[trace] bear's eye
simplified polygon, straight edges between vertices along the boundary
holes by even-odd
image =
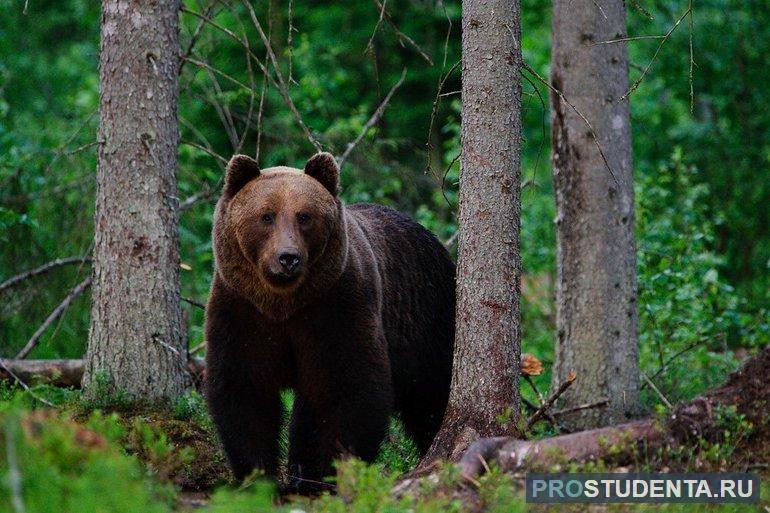
[[[266,213],[261,216],[261,219],[262,223],[268,225],[273,223],[274,219],[274,214],[270,213]]]
[[[303,225],[308,224],[311,218],[309,214],[305,213],[301,213],[297,214],[297,219],[299,223],[299,224]]]

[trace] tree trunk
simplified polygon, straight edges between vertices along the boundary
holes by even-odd
[[[178,34],[179,1],[175,0],[127,3],[116,0],[102,0],[100,70],[101,92],[95,226],[92,310],[84,380],[86,392],[97,390],[94,383],[101,374],[114,390],[123,390],[133,399],[152,402],[170,399],[181,395],[190,384],[185,343],[182,337],[179,289],[178,206],[176,175],[178,138],[177,109],[179,53]]]
[[[516,433],[520,406],[519,388],[520,330],[519,300],[520,282],[519,232],[520,224],[520,73],[521,65],[519,0],[464,0],[462,20],[462,148],[460,185],[456,331],[453,372],[449,402],[442,427],[424,461],[424,465],[440,457],[452,456],[476,437]]]
[[[567,101],[554,92],[551,96],[552,114],[553,175],[557,211],[557,281],[556,285],[557,329],[556,355],[553,376],[554,387],[564,381],[572,370],[577,373],[577,381],[563,397],[563,408],[604,398],[610,401],[607,408],[587,410],[574,417],[568,427],[580,429],[623,422],[638,413],[639,373],[636,269],[631,137],[628,101],[619,101],[628,88],[628,56],[625,42],[594,45],[590,43],[625,37],[625,4],[620,0],[601,0],[599,8],[592,0],[553,0],[553,49],[551,79],[553,88],[562,92]],[[566,101],[586,117],[595,132],[596,140],[585,122]],[[597,144],[597,140],[606,158],[606,164]]]

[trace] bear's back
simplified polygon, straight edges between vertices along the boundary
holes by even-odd
[[[412,380],[423,368],[426,360],[440,360],[446,362],[447,373],[451,367],[454,332],[455,296],[455,266],[448,252],[435,236],[409,216],[383,206],[370,204],[358,204],[347,207],[348,212],[357,219],[374,251],[382,279],[383,301],[382,319],[392,361],[394,380]]]

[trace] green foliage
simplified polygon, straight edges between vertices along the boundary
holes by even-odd
[[[401,474],[410,470],[416,466],[419,461],[419,454],[416,445],[406,433],[403,424],[394,418],[391,423],[388,435],[381,447],[376,461],[391,473],[396,474]]]
[[[194,390],[191,390],[175,401],[173,408],[173,414],[176,419],[185,421],[192,420],[201,425],[206,425],[211,423],[206,408],[205,400],[201,394]]]
[[[721,220],[714,221],[708,216],[705,198],[710,194],[708,186],[697,181],[699,173],[694,167],[686,165],[681,150],[676,149],[670,162],[661,166],[656,174],[643,177],[637,187],[638,206],[637,217],[639,268],[640,342],[643,371],[656,376],[655,380],[671,402],[689,398],[720,382],[737,366],[736,349],[759,349],[770,341],[770,325],[765,309],[752,311],[749,303],[726,282],[720,273],[723,261],[714,251],[715,235]],[[646,402],[653,403],[659,401],[655,393],[647,390]]]
[[[80,405],[84,410],[106,409],[109,410],[125,410],[132,407],[133,403],[126,392],[124,390],[116,389],[113,381],[107,373],[103,371],[99,371],[93,377],[87,392],[82,398]]]
[[[53,510],[70,513],[99,511],[120,512],[169,512],[172,490],[149,479],[135,458],[127,456],[108,438],[98,431],[71,423],[54,412],[26,413],[17,406],[5,404],[0,412],[0,426],[5,435],[0,441],[1,457],[0,477],[3,483],[8,483],[10,469],[9,454],[15,455],[16,463],[14,470],[20,477],[19,487],[22,501],[30,513],[45,513]],[[7,485],[0,488],[0,504],[9,505],[12,493]],[[91,419],[89,426],[104,425],[104,419]]]

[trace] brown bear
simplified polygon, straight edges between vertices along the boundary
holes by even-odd
[[[213,230],[215,269],[206,315],[208,405],[233,472],[239,480],[256,469],[274,477],[277,473],[283,412],[281,391],[291,389],[296,394],[289,428],[288,475],[290,484],[302,493],[316,491],[331,472],[333,459],[350,454],[371,462],[386,435],[391,415],[398,414],[421,452],[425,453],[440,425],[449,393],[454,333],[454,265],[444,247],[431,233],[407,216],[385,207],[365,204],[344,206],[339,197],[339,170],[333,155],[321,152],[310,159],[303,170],[283,166],[260,170],[254,159],[236,154],[228,164],[223,194],[216,207]]]

